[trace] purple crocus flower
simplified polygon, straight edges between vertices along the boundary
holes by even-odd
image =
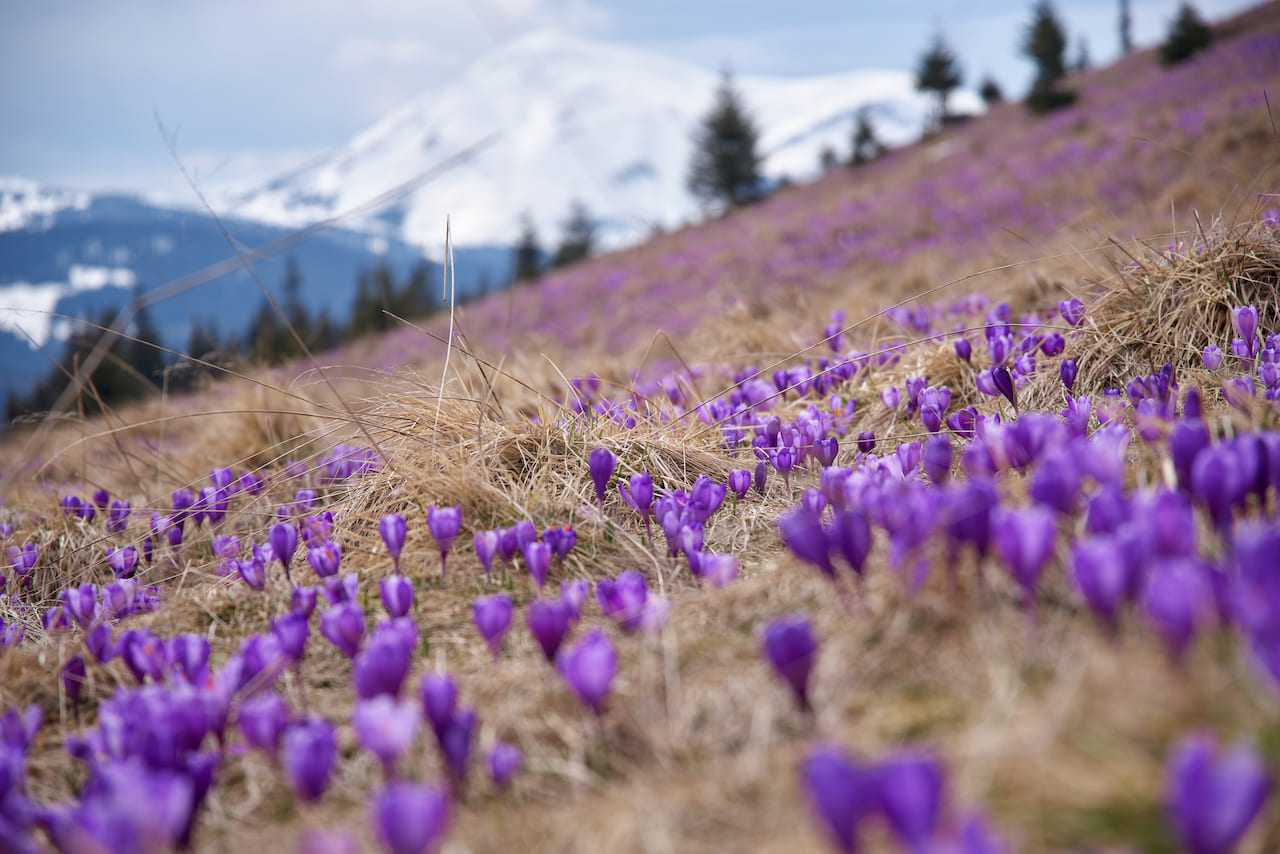
[[[866,559],[871,547],[871,530],[867,516],[854,507],[848,507],[834,513],[830,529],[825,532],[829,551],[833,550],[846,561],[855,574],[861,576]]]
[[[461,514],[459,506],[440,508],[433,505],[428,508],[428,529],[436,541],[441,555],[441,571],[440,586],[444,586],[446,558],[453,542],[460,530],[461,520]]]
[[[100,608],[98,598],[98,591],[96,585],[86,583],[78,586],[64,590],[61,596],[67,614],[83,629],[87,628],[98,616]]]
[[[928,387],[921,391],[918,397],[918,403],[922,423],[929,432],[936,433],[941,429],[944,417],[951,401],[951,393],[949,388],[945,386],[939,387]]]
[[[337,743],[333,725],[320,716],[310,716],[287,726],[281,738],[282,760],[296,796],[303,802],[310,803],[319,799],[327,789],[337,758]]]
[[[1203,349],[1202,354],[1202,360],[1205,368],[1211,372],[1216,371],[1221,365],[1224,355],[1222,349],[1216,345],[1210,344]]]
[[[901,393],[896,386],[883,390],[881,393],[882,402],[887,409],[896,410],[901,404]]]
[[[727,482],[727,486],[733,493],[737,500],[741,500],[745,497],[751,486],[752,476],[750,471],[743,469],[732,471],[728,477]]]
[[[538,542],[531,542],[524,546],[522,551],[528,571],[540,590],[545,584],[546,578],[550,568],[551,558],[551,549],[546,543]]]
[[[943,770],[936,758],[924,753],[912,751],[898,754],[880,763],[875,769],[876,781],[881,808],[894,834],[906,850],[917,852],[929,851],[928,844],[936,832],[942,806],[944,782]]]
[[[762,637],[763,650],[770,664],[778,674],[793,690],[802,709],[811,712],[808,688],[817,650],[817,643],[808,619],[798,616],[777,618],[765,626]]]
[[[991,380],[996,390],[1010,402],[1016,413],[1017,409],[1016,390],[1012,376],[1007,367],[1001,366],[992,370]]]
[[[861,432],[857,438],[857,446],[860,452],[864,454],[872,453],[876,446],[876,438],[874,433],[870,432]]]
[[[493,560],[499,549],[501,536],[496,530],[484,530],[475,532],[473,543],[476,555],[483,567],[487,579],[491,573]]]
[[[615,580],[601,579],[597,584],[596,593],[598,602],[604,614],[615,622],[626,632],[632,632],[639,628],[648,596],[646,579],[636,570],[626,570],[618,575]]]
[[[1233,326],[1240,337],[1252,348],[1257,338],[1258,324],[1258,312],[1253,304],[1246,306],[1233,308],[1231,317]]]
[[[954,347],[956,355],[961,359],[967,363],[971,362],[972,346],[969,340],[961,337],[954,342]]]
[[[879,799],[874,771],[858,766],[842,748],[831,746],[817,746],[801,764],[803,783],[815,813],[841,854],[854,854],[858,849],[858,832],[861,821],[877,810]]]
[[[251,747],[261,750],[274,760],[289,717],[289,709],[283,698],[272,692],[266,691],[244,700],[240,705],[237,717],[238,725],[246,741]]]
[[[331,540],[319,542],[307,549],[307,559],[309,564],[320,578],[326,578],[336,575],[340,570],[342,555],[340,544]]]
[[[209,669],[210,645],[208,639],[201,635],[185,634],[170,638],[166,645],[166,654],[173,674],[179,674],[189,684],[203,686],[209,677]]]
[[[127,528],[127,524],[131,509],[130,504],[119,500],[112,502],[108,513],[107,528],[108,532],[115,534],[123,534]]]
[[[952,449],[950,441],[945,435],[935,434],[926,441],[922,456],[923,468],[930,481],[936,485],[940,485],[946,482],[950,475],[952,459]],[[922,408],[922,418],[924,412]]]
[[[651,539],[650,528],[650,519],[654,497],[654,485],[651,475],[647,472],[642,472],[631,476],[628,482],[619,482],[619,491],[625,503],[641,515],[645,522],[647,538]]]
[[[357,600],[359,579],[355,573],[349,573],[340,577],[334,576],[323,579],[322,591],[327,601],[332,605],[336,605]]]
[[[409,614],[413,606],[414,594],[412,583],[406,578],[397,574],[385,577],[380,582],[380,593],[382,601],[389,615],[393,618],[403,617]]]
[[[617,654],[607,636],[601,630],[593,630],[568,651],[561,651],[557,659],[558,670],[580,700],[598,716],[603,713],[605,702],[617,671]]]
[[[60,672],[60,679],[63,690],[78,719],[78,703],[81,692],[86,680],[86,667],[84,657],[77,654],[68,660]]]
[[[383,694],[399,696],[411,664],[413,649],[416,643],[416,627],[403,618],[380,623],[353,660],[353,683],[358,697],[367,699]]]
[[[1073,297],[1067,300],[1059,302],[1058,306],[1060,314],[1065,322],[1072,327],[1077,327],[1083,320],[1085,312],[1085,306],[1083,302],[1077,298]]]
[[[390,854],[426,854],[437,849],[446,832],[449,818],[449,799],[445,792],[435,788],[405,783],[397,783],[388,787],[372,804],[373,823],[380,839]]]
[[[424,715],[439,739],[454,715],[458,693],[455,682],[447,673],[433,672],[424,676],[420,689],[420,698]]]
[[[1065,341],[1061,334],[1054,332],[1046,336],[1040,343],[1040,349],[1046,356],[1053,357],[1060,355],[1065,350]]]
[[[560,588],[560,600],[567,607],[569,619],[575,623],[580,619],[581,609],[590,591],[588,582],[581,579],[561,581]]]
[[[816,567],[830,578],[835,579],[835,569],[830,560],[828,538],[817,515],[803,509],[797,509],[781,517],[778,524],[783,541],[796,556]]]
[[[107,552],[107,561],[117,579],[132,577],[136,570],[138,555],[136,548],[132,546],[126,546],[119,549],[109,548]]]
[[[492,653],[495,663],[498,661],[502,644],[511,622],[513,611],[512,600],[505,593],[491,596],[477,598],[473,603],[473,620]]]
[[[1027,607],[1033,607],[1036,596],[1036,588],[1040,575],[1053,554],[1056,540],[1056,526],[1054,513],[1044,507],[1034,506],[1023,510],[1001,512],[997,518],[995,528],[996,546],[1014,578],[1023,589]]]
[[[757,463],[754,473],[753,487],[759,494],[763,495],[767,484],[768,468],[768,464],[763,460]]]
[[[263,590],[266,581],[264,564],[257,557],[247,560],[234,562],[238,573],[247,586],[255,590]]]
[[[290,565],[298,543],[298,534],[296,526],[291,523],[279,522],[272,527],[269,536],[269,540],[274,558],[279,560],[284,569],[287,578],[291,585]]]
[[[116,651],[113,641],[113,633],[110,625],[104,622],[98,624],[85,634],[86,647],[96,662],[104,664],[114,658]]]
[[[720,588],[728,586],[739,574],[739,566],[736,557],[730,554],[703,554],[701,567],[702,575],[713,587]]]
[[[301,615],[305,618],[309,618],[314,611],[317,601],[317,593],[314,587],[295,587],[291,594],[291,610]]]
[[[519,769],[522,762],[522,753],[516,746],[505,742],[499,741],[493,745],[487,756],[487,763],[491,778],[496,786],[500,789],[506,789],[512,778]]]
[[[348,658],[354,658],[359,650],[365,629],[364,614],[356,604],[348,602],[332,606],[321,615],[321,633]]]
[[[1219,755],[1212,736],[1202,734],[1188,738],[1176,749],[1169,762],[1166,805],[1175,828],[1190,854],[1227,854],[1232,851],[1269,797],[1272,782],[1261,759],[1251,749],[1241,746],[1224,755]]]
[[[439,746],[449,772],[455,791],[461,793],[465,784],[478,719],[475,710],[470,708],[456,710],[441,730],[437,732]]]
[[[1067,391],[1072,392],[1075,380],[1078,374],[1078,367],[1075,359],[1065,359],[1060,365],[1060,377],[1063,384]]]
[[[1118,612],[1132,584],[1128,565],[1120,551],[1119,544],[1109,538],[1090,538],[1081,540],[1072,549],[1074,578],[1088,606],[1115,632],[1117,625]]]
[[[378,526],[380,534],[387,548],[388,553],[392,556],[395,572],[399,574],[399,561],[405,540],[407,527],[404,517],[399,514],[387,514],[381,518]]]
[[[610,480],[618,462],[618,458],[609,450],[602,448],[596,448],[589,454],[589,472],[594,484],[601,516],[604,517],[603,500]]]
[[[273,620],[271,624],[271,632],[280,643],[282,649],[287,657],[296,663],[300,663],[304,657],[305,649],[309,636],[309,623],[307,618],[301,614],[291,611]]]
[[[352,712],[352,723],[361,746],[378,758],[388,779],[395,777],[395,764],[412,743],[417,731],[420,719],[419,706],[409,701],[402,702],[387,694],[382,694],[375,697],[359,701]]]
[[[531,633],[549,662],[554,662],[557,653],[570,628],[570,615],[568,606],[562,600],[536,600],[529,605],[527,613],[527,622]]]
[[[1180,659],[1196,632],[1211,616],[1214,596],[1204,567],[1193,559],[1186,558],[1160,560],[1148,575],[1142,602],[1148,617],[1164,637],[1170,653],[1175,660]]]

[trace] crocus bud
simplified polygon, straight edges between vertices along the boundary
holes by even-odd
[[[491,650],[495,663],[498,659],[503,641],[511,623],[513,609],[511,598],[503,593],[493,596],[477,598],[473,604],[473,619],[475,624]]]
[[[318,716],[311,716],[287,726],[281,739],[283,764],[291,782],[295,795],[304,802],[310,803],[319,799],[328,787],[332,771],[337,759],[337,743],[333,726],[326,720]]]
[[[434,504],[428,508],[428,529],[437,542],[441,557],[441,574],[440,583],[443,587],[445,576],[445,564],[449,550],[460,529],[461,518],[460,507],[444,508],[438,508]]]
[[[1242,338],[1252,351],[1257,338],[1258,324],[1258,313],[1254,305],[1232,308],[1232,323],[1238,335]]]
[[[405,577],[398,575],[392,575],[383,578],[380,582],[380,595],[388,614],[393,618],[404,617],[412,610],[414,595],[412,583]]]
[[[536,600],[529,605],[527,613],[527,622],[531,633],[549,662],[554,662],[556,655],[569,629],[570,623],[569,607],[561,600]]]
[[[491,778],[496,786],[500,789],[505,789],[521,765],[522,757],[520,750],[513,745],[500,741],[495,743],[488,753],[487,762]]]
[[[1197,735],[1184,740],[1169,760],[1166,808],[1187,851],[1197,854],[1230,854],[1269,798],[1272,782],[1262,761],[1255,752],[1246,747],[1238,747],[1225,755],[1219,755],[1213,737],[1206,735]]]
[[[595,487],[601,513],[603,517],[603,502],[605,493],[618,461],[617,457],[611,452],[603,448],[596,448],[589,454],[589,471]]]
[[[285,571],[286,577],[291,583],[290,570],[290,564],[297,547],[298,535],[296,526],[290,523],[280,522],[272,527],[269,538],[273,556],[279,560]]]
[[[1220,347],[1211,344],[1205,347],[1202,353],[1202,359],[1205,368],[1210,371],[1216,371],[1221,365],[1224,355]]]
[[[1063,384],[1069,393],[1073,390],[1074,383],[1078,373],[1078,367],[1075,359],[1065,359],[1060,365],[1060,377]]]
[[[401,702],[389,695],[383,694],[357,703],[352,713],[352,723],[361,746],[378,758],[388,779],[394,777],[394,766],[399,758],[410,746],[418,729],[420,714],[418,706],[410,702]]]
[[[572,648],[559,654],[557,661],[558,670],[582,703],[590,708],[598,717],[603,713],[606,699],[617,671],[617,653],[605,634],[599,630],[593,630]]]
[[[808,620],[802,617],[777,618],[766,626],[763,633],[763,650],[769,662],[781,678],[790,686],[802,708],[808,712],[811,708],[808,691],[808,685],[817,649],[817,643]]]
[[[880,763],[876,769],[876,780],[882,809],[894,834],[902,844],[904,851],[925,851],[937,828],[942,806],[944,777],[940,763],[933,757],[921,752],[902,752]]]
[[[438,738],[454,714],[457,700],[457,686],[447,673],[432,672],[423,677],[420,692],[420,697],[424,715]]]
[[[358,652],[365,629],[364,613],[354,604],[349,602],[332,606],[321,615],[321,633],[348,658],[353,658]]]
[[[373,824],[382,842],[391,854],[425,854],[436,849],[447,829],[449,817],[449,798],[443,791],[430,787],[405,783],[390,785],[372,804]]]
[[[490,576],[494,558],[498,551],[500,543],[500,534],[494,530],[476,531],[473,541],[475,552],[484,569],[486,577]]]
[[[960,338],[954,342],[955,353],[958,357],[967,363],[971,362],[972,346],[968,339]]]
[[[546,578],[550,567],[551,555],[550,547],[545,543],[533,542],[526,545],[522,551],[529,573],[540,590],[545,584]]]
[[[745,497],[750,488],[752,479],[751,471],[745,470],[735,470],[731,472],[727,480],[727,486],[733,493],[736,499],[741,500]]]
[[[805,788],[815,813],[839,851],[851,854],[858,850],[859,826],[863,819],[879,810],[879,795],[874,772],[858,766],[841,747],[819,746],[814,749],[801,765],[801,772]]]
[[[1073,297],[1068,300],[1062,301],[1058,304],[1059,311],[1064,321],[1069,325],[1073,327],[1079,326],[1083,319],[1085,312],[1085,307],[1082,301]]]
[[[399,572],[399,561],[406,537],[406,522],[401,514],[389,514],[383,516],[379,523],[379,531],[389,553],[393,559],[393,564],[397,573]]]
[[[264,752],[273,760],[276,756],[278,747],[289,717],[289,709],[283,698],[273,692],[268,691],[246,699],[240,705],[237,719],[239,727],[247,743],[251,746]]]

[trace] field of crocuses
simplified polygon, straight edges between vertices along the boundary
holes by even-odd
[[[1092,207],[1053,188],[1103,186],[1112,167],[1076,151],[1094,129],[1126,146],[1124,104],[1173,102],[1187,86],[1204,109],[1188,137],[1254,126],[1221,113],[1276,56],[1280,5],[1241,18],[1188,77],[1124,61],[1131,88],[1082,84],[1083,106],[1045,123],[999,114],[853,175],[842,175],[474,307],[423,370],[332,384],[278,373],[229,380],[192,399],[157,401],[98,419],[50,421],[5,439],[0,526],[0,851],[126,852],[295,850],[304,852],[569,851],[1240,852],[1280,851],[1280,437],[1280,218],[1272,196],[1225,211],[1244,190],[1205,179],[1175,191],[1207,198],[1225,221],[1082,254],[1068,265],[1044,257]],[[1104,204],[1140,235],[1153,187],[1176,190],[1163,160],[1129,152],[1113,159],[1141,180]],[[976,248],[998,226],[1037,245],[1016,277],[909,295],[982,269],[997,247]],[[943,164],[937,147],[988,145],[1004,122],[1027,126],[998,168],[964,154],[893,188],[894,159]],[[1244,133],[1229,162],[1274,168],[1274,137],[1262,154]],[[1037,184],[1049,156],[1091,179]],[[399,345],[392,335],[362,351],[375,366]],[[894,270],[925,277],[890,299]],[[556,336],[555,361],[527,353]]]

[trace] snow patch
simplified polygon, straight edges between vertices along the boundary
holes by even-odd
[[[70,335],[71,325],[67,319],[53,316],[59,303],[65,297],[106,287],[132,288],[138,282],[135,273],[129,269],[72,265],[69,271],[68,280],[36,283],[16,282],[0,286],[0,329],[16,333],[34,350],[44,346],[51,340],[65,340]]]
[[[10,176],[0,176],[0,232],[29,228],[43,230],[52,227],[54,216],[59,212],[66,209],[85,210],[90,206],[91,197],[88,193],[46,188],[31,180]]]

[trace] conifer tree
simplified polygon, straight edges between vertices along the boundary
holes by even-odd
[[[552,261],[554,267],[559,268],[586,259],[592,254],[594,247],[596,224],[583,203],[575,201],[571,206],[570,214],[564,225],[564,235]]]
[[[688,189],[706,207],[731,207],[746,204],[759,199],[762,195],[761,160],[757,150],[758,132],[733,85],[731,74],[725,71],[715,97],[715,103],[695,131],[694,151],[688,177]]]
[[[944,126],[949,116],[947,105],[950,92],[961,85],[963,76],[956,57],[939,33],[931,46],[921,58],[916,74],[916,87],[918,91],[935,93],[937,101],[935,111],[926,133],[931,129],[936,130]]]
[[[997,82],[991,76],[987,76],[983,81],[979,89],[980,96],[988,107],[1003,101],[1003,93]]]
[[[1035,63],[1037,68],[1036,76],[1026,102],[1029,108],[1035,112],[1042,113],[1068,105],[1074,101],[1074,94],[1057,89],[1057,85],[1066,73],[1066,58],[1067,38],[1065,30],[1058,18],[1050,0],[1039,0],[1033,9],[1033,20],[1024,33],[1022,52]]]
[[[521,235],[514,249],[513,268],[513,281],[518,282],[534,280],[540,276],[542,271],[542,252],[538,242],[537,234],[531,218],[527,214],[522,217],[522,228]]]
[[[1132,39],[1132,24],[1129,0],[1120,0],[1119,33],[1119,39],[1121,52],[1125,54],[1131,52],[1133,48]]]
[[[1159,52],[1163,66],[1171,66],[1186,60],[1198,52],[1208,48],[1212,40],[1212,32],[1204,20],[1190,4],[1182,3],[1177,16],[1171,25],[1169,33]]]
[[[867,108],[862,108],[857,115],[852,142],[850,160],[850,166],[857,166],[875,159],[883,153],[885,146],[877,139]]]

